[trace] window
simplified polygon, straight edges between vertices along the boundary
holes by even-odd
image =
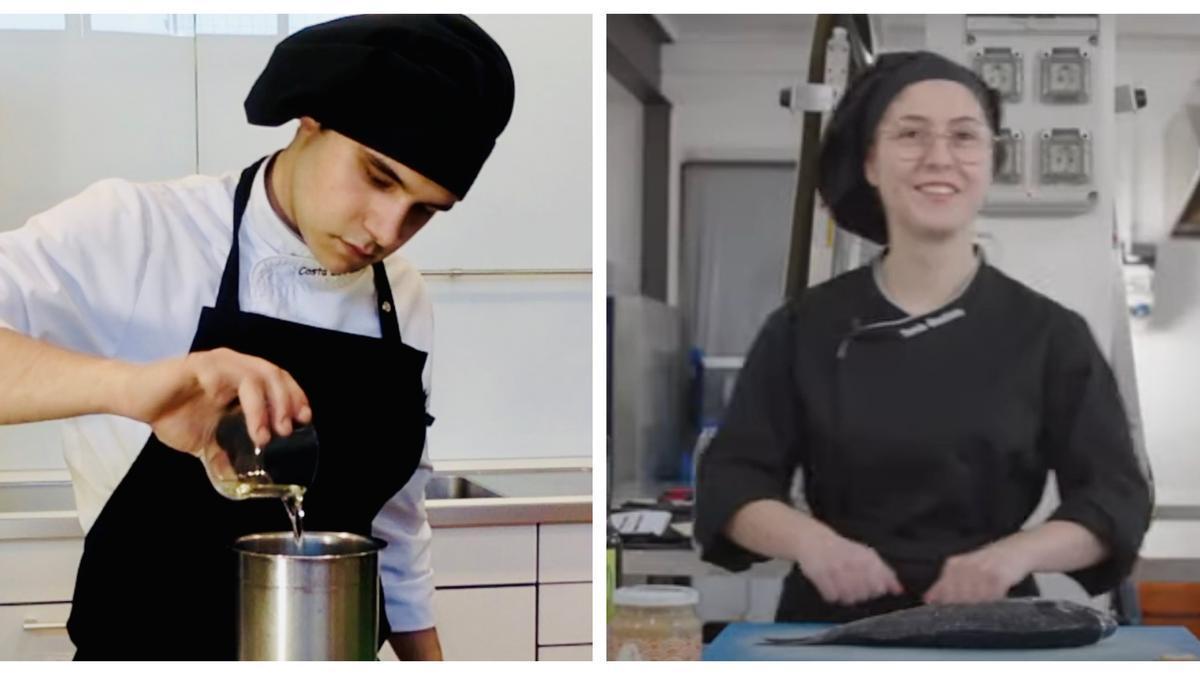
[[[111,14],[92,14],[90,18],[90,29],[95,32],[116,32],[184,37],[192,37],[195,33],[195,16],[188,14],[147,14],[133,15]]]
[[[54,31],[61,31],[66,29],[66,16],[61,14],[22,14],[18,15],[0,15],[0,30]]]
[[[260,15],[226,14],[200,14],[195,17],[196,33],[200,35],[259,35],[274,36],[279,34],[279,15],[272,14]]]

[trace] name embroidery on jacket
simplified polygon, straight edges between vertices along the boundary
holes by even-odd
[[[930,316],[910,326],[899,329],[900,335],[905,338],[910,338],[923,333],[933,328],[939,327],[964,316],[967,313],[961,308],[956,308],[935,316]]]

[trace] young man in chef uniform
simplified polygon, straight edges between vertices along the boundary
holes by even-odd
[[[510,66],[499,45],[464,16],[398,16],[349,17],[308,28],[280,42],[244,104],[249,123],[271,126],[300,120],[291,145],[237,173],[148,184],[104,180],[0,237],[0,424],[64,418],[66,457],[86,538],[67,629],[81,659],[235,659],[237,573],[230,545],[242,534],[289,529],[277,500],[228,501],[214,490],[195,454],[212,443],[216,420],[238,401],[257,445],[311,422],[321,441],[320,468],[304,502],[306,528],[374,535],[389,543],[381,553],[381,632],[402,659],[438,659],[441,654],[431,608],[430,532],[422,499],[429,466],[425,450],[432,328],[431,307],[417,270],[395,253],[435,215],[463,199],[512,114],[514,84]]]

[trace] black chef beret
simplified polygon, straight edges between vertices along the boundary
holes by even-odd
[[[880,244],[887,242],[886,218],[877,190],[866,180],[864,162],[881,118],[891,101],[908,85],[929,79],[950,80],[960,83],[973,93],[979,101],[994,135],[1000,129],[1001,111],[1000,93],[986,85],[973,71],[938,54],[924,51],[885,53],[851,83],[842,97],[824,134],[819,156],[818,190],[839,225],[849,231]],[[997,152],[995,159],[997,166],[1003,159]]]
[[[424,175],[460,198],[464,197],[511,116],[514,98],[513,74],[507,58],[497,43],[472,20],[459,15],[368,15],[343,18],[305,28],[279,43],[244,103],[249,123],[274,127],[304,115]]]

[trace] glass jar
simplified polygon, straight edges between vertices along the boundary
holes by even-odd
[[[678,661],[683,660],[700,660],[702,647],[701,622],[696,610],[699,594],[692,588],[662,585],[643,585],[619,588],[614,592],[614,612],[608,624],[608,660]]]
[[[297,426],[289,436],[274,436],[265,446],[259,447],[250,437],[242,408],[236,404],[219,420],[215,433],[215,443],[201,450],[199,457],[214,488],[225,497],[235,500],[257,497],[298,497],[314,482],[318,462],[319,442],[313,425]]]

